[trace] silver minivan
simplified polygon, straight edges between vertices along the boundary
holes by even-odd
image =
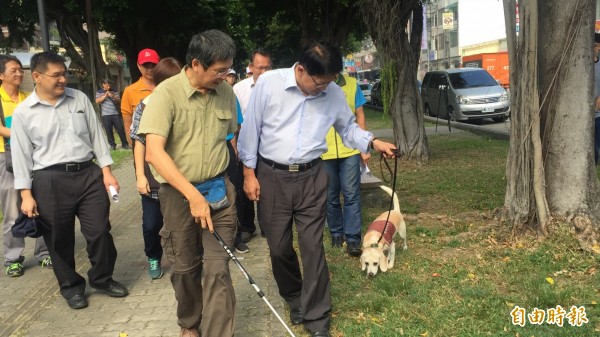
[[[500,86],[486,70],[479,68],[458,68],[427,72],[423,79],[421,93],[425,114],[451,120],[462,121],[475,119],[490,118],[498,122],[506,121],[510,114],[510,104],[507,90]]]

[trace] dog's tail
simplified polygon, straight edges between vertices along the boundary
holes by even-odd
[[[393,206],[394,206],[393,210],[400,212],[400,206],[396,191],[393,194]],[[382,185],[380,185],[380,188],[384,190],[388,195],[392,196],[392,189],[386,186]]]

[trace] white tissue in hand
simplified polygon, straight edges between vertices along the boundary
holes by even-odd
[[[119,200],[119,195],[115,187],[111,185],[110,184],[109,188],[112,200],[115,202],[118,202]]]

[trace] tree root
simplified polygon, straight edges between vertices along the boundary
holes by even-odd
[[[598,243],[598,233],[594,228],[590,219],[586,216],[577,216],[566,218],[574,227],[576,232],[575,236],[578,241],[581,248],[585,251],[597,254],[600,254],[600,247]]]

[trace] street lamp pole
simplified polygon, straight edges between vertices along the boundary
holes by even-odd
[[[39,22],[41,31],[42,39],[42,46],[44,51],[49,51],[50,49],[48,24],[47,24],[44,0],[37,0],[38,11],[39,17]]]

